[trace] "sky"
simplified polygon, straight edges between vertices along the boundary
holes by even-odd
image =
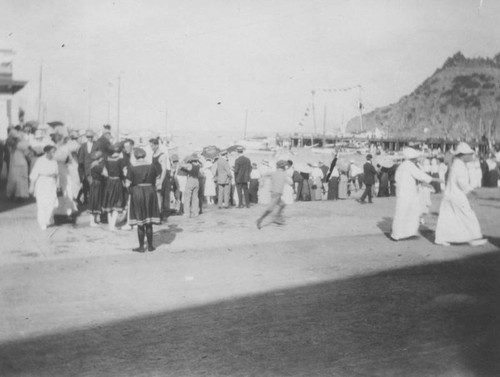
[[[255,133],[333,131],[359,112],[357,106],[360,96],[366,111],[395,102],[412,91],[452,55],[460,51],[467,57],[492,57],[500,52],[500,2],[495,0],[175,0],[43,0],[0,0],[0,49],[14,49],[14,79],[29,81],[26,87],[14,96],[14,106],[25,108],[27,120],[38,118],[39,76],[42,68],[42,115],[46,121],[61,120],[74,129],[99,128],[107,122],[123,131],[154,130],[163,133],[213,133],[251,135]]]

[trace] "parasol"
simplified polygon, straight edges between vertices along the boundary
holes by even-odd
[[[204,147],[201,153],[202,156],[208,159],[212,159],[218,156],[220,152],[220,149],[217,147],[213,145],[209,145],[211,146]]]
[[[382,157],[377,159],[377,164],[385,168],[390,168],[394,165],[394,161],[389,157],[388,156],[384,156]]]
[[[53,122],[48,122],[48,124],[52,127],[63,126],[64,124],[63,122],[59,121],[51,121]]]

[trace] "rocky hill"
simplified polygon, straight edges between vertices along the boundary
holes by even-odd
[[[373,110],[363,115],[363,127],[365,131],[377,128],[385,132],[389,132],[390,137],[410,136],[419,137],[478,138],[482,136],[500,138],[500,53],[493,58],[466,58],[459,52],[453,56],[447,59],[443,66],[435,71],[433,75],[427,79],[410,94],[401,98],[397,103]],[[359,117],[349,120],[347,127],[347,132],[360,132]]]

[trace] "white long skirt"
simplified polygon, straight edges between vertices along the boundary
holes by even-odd
[[[392,225],[392,231],[391,238],[398,240],[414,236],[418,234],[418,230],[420,223],[420,217],[422,213],[422,205],[418,195],[414,197],[398,197],[396,203],[396,210]]]
[[[35,186],[35,194],[37,206],[37,219],[41,229],[45,229],[53,223],[53,217],[54,209],[58,207],[57,189],[56,180],[51,177],[40,176],[37,180]]]
[[[291,185],[287,184],[284,187],[282,198],[283,202],[288,205],[293,204],[294,202],[294,195],[293,188]]]
[[[467,199],[465,198],[450,198],[444,197],[441,203],[435,235],[435,239],[436,243],[448,242],[449,243],[463,243],[482,238],[479,222]]]

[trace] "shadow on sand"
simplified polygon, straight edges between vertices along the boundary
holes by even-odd
[[[73,376],[272,376],[276,375],[305,376],[500,376],[500,321],[500,255],[494,252],[459,260],[385,271],[375,274],[276,291],[179,310],[126,319],[89,328],[0,344],[0,375]]]

